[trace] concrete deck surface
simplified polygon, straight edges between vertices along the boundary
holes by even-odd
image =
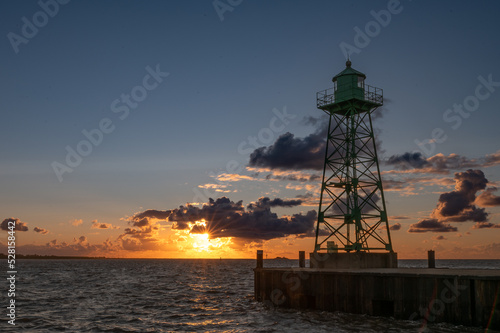
[[[500,278],[500,269],[464,269],[442,268],[379,268],[357,269],[341,269],[319,268],[279,267],[264,267],[263,270],[282,271],[289,271],[302,272],[311,274],[332,273],[340,273],[359,274],[363,275],[367,274],[372,275],[395,275],[418,276],[454,276],[469,277]]]

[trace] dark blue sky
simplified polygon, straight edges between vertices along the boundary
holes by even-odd
[[[367,83],[384,89],[386,112],[378,124],[385,157],[419,149],[415,142],[430,139],[433,129],[440,127],[448,138],[428,155],[457,153],[475,159],[499,150],[500,87],[496,87],[467,118],[443,118],[446,111],[475,93],[480,77],[500,82],[500,45],[498,41],[500,5],[497,1],[470,2],[432,1],[244,1],[219,16],[212,1],[73,1],[59,6],[57,13],[41,24],[36,34],[17,46],[17,54],[9,38],[10,32],[22,37],[24,21],[44,20],[38,1],[1,1],[0,6],[0,30],[4,36],[0,45],[0,106],[3,128],[0,134],[0,186],[0,212],[45,226],[60,238],[71,237],[71,230],[61,225],[73,219],[100,220],[115,223],[143,208],[171,208],[193,200],[193,188],[213,181],[210,172],[226,172],[226,162],[234,160],[245,166],[249,155],[238,153],[238,145],[270,125],[277,108],[295,116],[273,140],[286,131],[305,137],[315,129],[303,123],[303,117],[322,115],[315,107],[315,92],[331,87],[331,78],[343,69],[346,61],[340,45],[358,46],[351,56],[353,67],[367,75]],[[70,173],[64,173],[60,183],[53,168],[54,161],[64,165],[68,146],[74,149],[85,137],[82,131],[98,128],[102,119],[109,119],[113,128]],[[263,195],[294,196],[258,182],[233,190],[230,196],[248,203]],[[121,94],[131,94],[136,87],[135,94],[148,93],[123,120],[120,112],[113,112],[112,103],[118,99],[116,106],[125,106]],[[169,72],[153,90],[141,90],[145,76],[158,67],[161,72]],[[500,181],[500,173],[491,169],[486,174],[492,181]],[[432,210],[435,198],[420,198]],[[372,11],[382,15],[378,24]],[[394,12],[389,19],[380,12]],[[356,35],[360,29],[368,39]]]

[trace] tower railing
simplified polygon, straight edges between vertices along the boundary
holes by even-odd
[[[349,87],[348,89],[330,88],[323,91],[317,92],[317,107],[322,108],[323,106],[332,104],[336,103],[336,96],[345,96],[345,94],[352,92],[356,92],[361,90],[363,93],[363,100],[371,102],[378,104],[383,104],[383,89],[367,85],[364,85],[364,88],[360,88],[356,87],[355,88]],[[346,100],[343,97],[342,100]],[[357,96],[354,98],[358,98]]]

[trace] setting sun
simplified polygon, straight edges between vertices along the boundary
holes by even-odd
[[[197,251],[202,252],[202,251],[206,252],[212,250],[210,249],[213,245],[210,243],[209,234],[207,233],[203,234],[192,234],[191,236],[193,240],[193,246]]]
[[[220,238],[210,239],[208,232],[203,234],[190,234],[189,236],[192,240],[192,245],[194,252],[198,253],[199,257],[219,257],[227,255],[227,253],[232,242],[230,237],[226,238]]]

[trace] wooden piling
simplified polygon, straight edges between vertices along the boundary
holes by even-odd
[[[256,268],[263,268],[263,250],[257,250],[257,263]]]
[[[305,266],[305,251],[299,251],[299,267],[304,268]]]
[[[435,268],[435,251],[431,250],[429,250],[428,253],[428,268]]]

